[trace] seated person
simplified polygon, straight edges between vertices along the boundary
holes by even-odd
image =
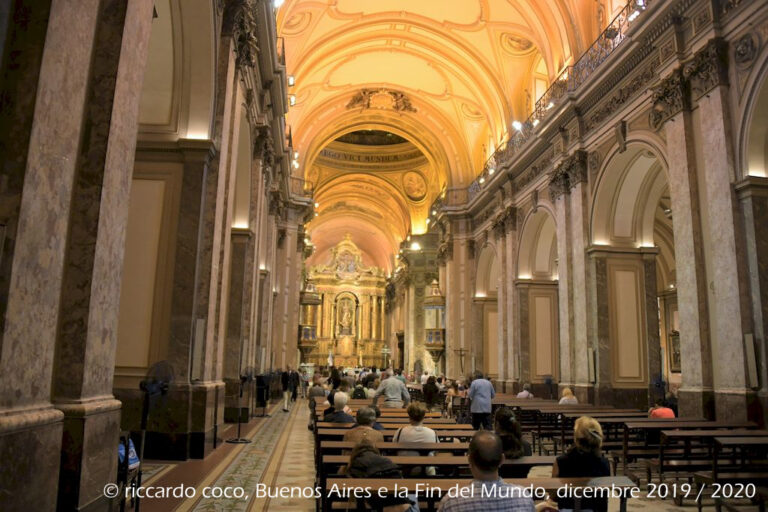
[[[560,398],[559,403],[561,405],[573,405],[578,404],[578,401],[569,387],[563,389],[561,400]]]
[[[530,444],[522,438],[522,428],[520,424],[517,420],[513,410],[508,407],[501,407],[496,411],[494,419],[494,430],[502,441],[505,460],[513,460],[522,457],[532,455],[532,450]],[[513,466],[502,466],[500,469],[501,476],[511,478],[526,478],[528,474],[528,469],[524,467],[520,468]]]
[[[347,404],[349,399],[348,395],[344,392],[338,390],[334,395],[334,400],[333,411],[324,415],[324,421],[334,423],[354,423],[355,419],[349,414],[345,410]]]
[[[358,444],[362,441],[367,441],[374,444],[380,442],[384,442],[384,437],[381,432],[372,428],[376,418],[376,413],[371,407],[361,407],[357,412],[356,416],[357,420],[357,426],[346,433],[343,438],[343,441],[350,441]]]
[[[603,477],[610,476],[610,469],[608,461],[602,454],[601,450],[603,438],[603,432],[599,423],[594,418],[583,416],[576,420],[574,427],[574,445],[563,454],[557,458],[552,471],[552,476],[556,478],[581,477]],[[607,512],[607,498],[582,499],[581,506],[582,510],[590,509],[596,512]],[[558,500],[559,509],[574,509],[574,499],[563,498]]]
[[[666,406],[663,399],[656,399],[654,407],[650,408],[648,414],[650,418],[675,418],[675,414],[673,410]]]
[[[371,405],[370,408],[375,411],[376,420],[374,422],[372,426],[373,429],[379,431],[383,431],[384,429],[383,425],[380,424],[378,420],[381,416],[382,414],[380,408],[375,405]]]
[[[457,494],[444,496],[439,505],[439,510],[443,512],[488,511],[534,512],[534,504],[532,499],[523,496],[523,488],[505,483],[499,476],[499,469],[504,459],[502,439],[496,434],[490,431],[481,430],[476,433],[470,443],[468,453],[469,466],[473,477],[472,485],[473,491],[461,491]]]
[[[530,392],[531,386],[528,382],[523,385],[523,390],[516,395],[517,398],[530,399],[534,398],[534,395]]]
[[[350,460],[345,473],[352,478],[402,478],[402,474],[398,466],[389,459],[380,455],[379,450],[371,443],[364,440],[354,447],[350,455]],[[374,510],[382,510],[386,512],[395,512],[418,511],[418,506],[413,507],[417,500],[392,496],[380,498],[377,493],[373,492],[372,497],[367,499],[368,505]]]
[[[407,409],[410,425],[398,429],[393,438],[393,442],[410,443],[435,443],[439,442],[437,434],[433,429],[423,426],[422,424],[427,411],[425,406],[419,402],[412,402]],[[397,455],[404,456],[418,456],[420,452],[409,450],[400,450]],[[426,467],[425,474],[431,476],[435,475],[435,467]],[[413,474],[418,474],[421,468],[414,468]],[[430,452],[429,455],[434,455],[434,452]]]

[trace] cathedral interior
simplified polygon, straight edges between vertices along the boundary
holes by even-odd
[[[117,501],[104,490],[117,480],[120,438],[135,440],[147,462],[147,481],[211,483],[249,474],[248,485],[317,477],[290,473],[275,453],[299,466],[313,459],[313,436],[306,428],[307,403],[281,417],[280,375],[289,368],[324,377],[330,369],[398,368],[417,386],[422,373],[455,381],[482,372],[500,396],[514,396],[526,386],[536,397],[557,397],[568,387],[582,405],[647,410],[661,397],[675,396],[680,417],[766,428],[768,383],[768,3],[758,0],[5,0],[0,6],[0,511],[117,510]],[[150,510],[315,510],[315,501],[196,500],[141,501]],[[242,420],[250,445],[224,444]],[[258,385],[272,393],[266,404],[250,397]],[[246,451],[257,445],[271,447],[263,457]]]

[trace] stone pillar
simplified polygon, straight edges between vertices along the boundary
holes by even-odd
[[[0,401],[0,456],[7,461],[29,461],[21,465],[8,463],[0,474],[0,507],[4,510],[48,510],[57,506],[62,509],[107,506],[101,489],[114,478],[120,405],[111,395],[116,340],[121,267],[138,120],[138,105],[151,23],[151,3],[143,0],[133,3],[86,1],[74,12],[66,2],[53,2],[49,8],[30,8],[31,25],[17,28],[11,45],[32,43],[20,56],[33,57],[20,65],[27,75],[8,75],[2,87],[28,86],[8,112],[22,121],[22,137],[28,136],[28,155],[17,154],[9,168],[9,191],[21,194],[8,203],[18,214],[15,234],[13,228],[9,253],[4,254],[2,342]],[[42,28],[45,15],[48,20],[43,49]]]
[[[516,299],[518,307],[516,315],[518,319],[516,333],[519,349],[520,367],[519,383],[523,384],[531,382],[530,363],[530,350],[532,341],[530,335],[530,305],[529,300],[530,282],[517,280],[515,288],[516,290]]]
[[[679,390],[679,411],[681,416],[714,417],[714,406],[706,273],[703,244],[701,240],[701,208],[699,196],[691,115],[688,109],[687,86],[680,72],[675,72],[661,83],[653,92],[654,112],[651,119],[654,125],[664,129],[666,135],[668,172],[673,222],[682,362],[681,368],[682,384]]]
[[[712,356],[718,365],[713,365],[716,411],[718,419],[744,420],[747,416],[747,403],[754,395],[747,380],[747,357],[745,351],[745,337],[754,335],[751,312],[744,226],[740,218],[739,204],[732,184],[735,180],[733,142],[730,137],[732,126],[728,104],[727,49],[724,41],[714,38],[684,66],[684,74],[690,80],[692,95],[698,109],[696,133],[700,133],[701,163],[700,178],[704,179],[707,205],[704,214],[708,216],[706,225],[709,231],[709,266],[713,274],[708,277],[713,289],[714,299],[710,303],[710,315],[714,317],[713,348]]]
[[[289,365],[296,369],[298,358],[298,340],[296,328],[298,324],[299,292],[300,294],[302,257],[298,242],[298,226],[300,212],[295,208],[289,207],[284,210],[284,219],[278,223],[277,262],[275,280],[277,294],[274,309],[274,321],[275,328],[272,333],[272,342],[276,357],[276,367],[283,368]]]
[[[567,226],[569,222],[568,199],[559,183],[556,182],[550,185],[550,194],[555,210],[555,218],[558,261],[558,287],[559,359],[560,387],[573,387],[573,377],[572,364],[573,360],[572,327],[573,322],[571,305],[572,299],[570,239],[570,231]]]
[[[250,298],[252,294],[251,269],[249,265],[249,255],[252,255],[253,235],[249,229],[237,229],[233,228],[231,234],[230,275],[227,326],[224,351],[224,360],[223,377],[225,384],[225,394],[224,415],[225,421],[236,422],[239,414],[243,416],[243,420],[247,421],[249,417],[249,404],[239,398],[240,382],[240,376],[243,370],[248,366],[246,350],[248,337],[247,325],[250,314]]]
[[[472,341],[476,335],[471,330],[471,319],[473,291],[471,277],[475,256],[474,242],[465,235],[461,235],[466,229],[468,220],[461,219],[454,222],[455,226],[454,234],[450,240],[450,257],[446,259],[445,284],[446,312],[446,374],[451,378],[464,377],[471,369],[471,353]],[[460,350],[464,350],[464,368],[462,373],[460,358]]]
[[[480,351],[484,358],[497,356],[498,360],[497,365],[498,373],[495,377],[500,386],[499,391],[505,391],[512,386],[509,360],[512,353],[511,318],[507,313],[507,302],[511,300],[508,295],[507,286],[508,280],[512,278],[514,268],[507,251],[506,236],[506,231],[503,218],[497,218],[494,223],[493,233],[495,238],[497,251],[496,257],[499,258],[500,268],[500,275],[497,292],[498,329],[497,336],[497,354],[485,354],[484,350]],[[484,314],[481,314],[480,321],[485,329],[485,323]],[[478,268],[478,273],[482,270]]]
[[[766,346],[766,335],[768,331],[768,263],[768,202],[768,178],[749,177],[735,185],[741,204],[743,214],[750,283],[750,296],[752,303],[752,312],[755,329],[753,341],[756,353],[756,373],[759,385],[758,396],[758,403],[749,405],[749,418],[766,424],[765,412],[768,408],[768,350]]]

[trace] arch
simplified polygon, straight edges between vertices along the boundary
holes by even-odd
[[[140,135],[145,138],[173,139],[178,138],[207,139],[211,137],[213,121],[216,72],[216,17],[213,3],[206,0],[159,0],[154,4],[158,15],[153,22],[139,108]]]
[[[482,249],[477,265],[475,288],[475,297],[496,297],[500,272],[499,258],[497,256],[495,246],[491,243],[486,243]]]
[[[749,86],[744,90],[748,92],[742,108],[739,151],[741,163],[741,176],[768,177],[768,52],[763,52],[763,59],[761,64],[755,67],[754,75]]]
[[[665,162],[661,157],[657,148],[641,140],[632,140],[627,143],[626,151],[619,152],[618,147],[607,157],[600,171],[593,197],[590,219],[591,242],[595,245],[607,245],[629,247],[653,247],[655,215],[656,206],[668,187]]]
[[[530,212],[525,220],[520,239],[517,267],[517,278],[522,279],[545,279],[550,280],[557,279],[557,244],[555,223],[553,214],[545,208],[539,207]]]

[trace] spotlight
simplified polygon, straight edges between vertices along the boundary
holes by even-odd
[[[290,106],[294,106],[296,103],[296,97],[295,95],[291,95],[290,94],[289,99]]]
[[[522,131],[523,126],[521,122],[517,121],[513,121],[512,124],[513,128],[518,131]]]
[[[294,86],[295,84],[295,79],[294,75],[289,75],[288,74],[287,79],[288,86]]]
[[[318,208],[320,206],[318,202],[315,202],[314,205],[315,208]]]
[[[535,127],[540,123],[539,119],[534,119],[532,123],[533,127]]]
[[[554,107],[554,103],[551,101],[550,101],[547,106],[546,109],[549,110]]]
[[[277,9],[281,7],[283,5],[284,1],[285,0],[274,0],[272,1],[273,5],[273,8]]]
[[[432,214],[433,216],[437,214],[437,211],[436,210],[432,210]]]
[[[485,177],[481,176],[478,181],[479,181],[480,184],[483,184],[485,181]]]
[[[495,172],[495,168],[493,167],[489,168],[488,171],[489,175],[493,175]]]
[[[294,151],[293,158],[296,160],[298,160],[299,156],[299,152],[298,151]]]
[[[293,160],[293,167],[297,169],[299,168],[299,164],[298,160]]]
[[[410,247],[411,250],[413,251],[417,251],[421,250],[421,247],[419,243],[417,242],[413,242]]]

